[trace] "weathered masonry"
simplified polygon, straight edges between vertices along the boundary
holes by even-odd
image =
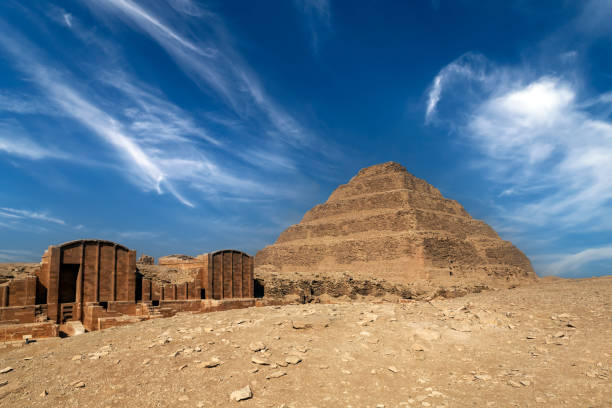
[[[189,279],[179,283],[170,283],[145,276],[137,271],[136,252],[118,243],[102,240],[77,240],[49,247],[43,255],[40,267],[34,276],[12,280],[0,286],[0,341],[16,340],[27,334],[37,337],[55,336],[61,331],[69,333],[80,330],[96,330],[150,318],[170,316],[180,311],[202,312],[254,306],[253,258],[244,252],[233,250],[224,250],[195,257],[183,256],[160,257],[159,264],[188,272]]]
[[[43,256],[41,268],[38,275],[40,296],[36,303],[47,303],[47,317],[59,323],[69,320],[83,320],[84,308],[89,304],[97,303],[120,302],[136,303],[136,252],[116,243],[100,240],[81,240],[68,242],[57,246],[50,246]]]
[[[202,282],[208,282],[206,286],[211,298],[215,299],[236,298],[249,298],[253,297],[254,286],[253,271],[254,265],[253,258],[243,252],[232,250],[223,250],[208,255],[208,264],[206,270],[206,275],[202,275]]]

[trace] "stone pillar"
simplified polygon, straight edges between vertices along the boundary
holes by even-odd
[[[99,303],[100,299],[100,264],[101,246],[99,240],[96,244],[96,254],[95,273],[96,277],[95,278],[94,301]]]
[[[113,245],[113,264],[111,280],[111,299],[116,302],[116,291],[117,269],[117,249],[116,245]]]
[[[1,307],[8,307],[9,303],[9,286],[7,285],[1,287],[2,290],[0,294],[0,297],[2,301]]]
[[[128,278],[127,287],[127,300],[135,303],[136,297],[136,251],[130,250],[127,254],[128,258],[127,267],[128,268],[127,273],[127,280]]]
[[[84,286],[85,264],[85,249],[86,245],[85,242],[82,242],[81,247],[80,261],[80,265],[77,279],[76,304],[77,302],[78,314],[77,312],[78,320],[82,321],[83,313]]]
[[[48,286],[47,295],[48,315],[49,319],[54,320],[58,323],[60,322],[60,312],[58,303],[59,299],[59,276],[61,252],[60,248],[51,245],[48,250],[49,252],[49,267]]]

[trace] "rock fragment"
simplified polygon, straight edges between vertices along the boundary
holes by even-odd
[[[302,360],[299,356],[291,355],[284,360],[289,364],[296,365],[302,361]]]
[[[249,385],[246,385],[245,387],[238,390],[233,391],[230,395],[230,399],[235,401],[238,402],[240,401],[249,399],[253,397],[253,394],[251,389]]]
[[[253,356],[251,360],[252,363],[260,365],[270,365],[270,362],[258,356]]]
[[[261,351],[266,349],[266,347],[264,343],[260,341],[256,342],[254,342],[249,344],[249,350],[256,352]]]
[[[266,376],[266,380],[267,379],[279,378],[286,375],[288,374],[284,371],[275,371],[273,372],[272,372]]]
[[[201,363],[200,364],[199,366],[205,368],[213,368],[218,366],[222,363],[221,362],[217,357],[214,357],[209,360]]]
[[[300,320],[295,320],[293,321],[292,322],[292,327],[299,330],[302,329],[304,329],[312,327],[312,325]]]

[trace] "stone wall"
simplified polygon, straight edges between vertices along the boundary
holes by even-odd
[[[35,276],[19,279],[15,279],[0,285],[0,307],[22,306],[29,305],[36,305],[36,300],[37,286],[36,288],[37,279]]]

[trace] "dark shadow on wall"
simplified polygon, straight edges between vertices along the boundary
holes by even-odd
[[[254,282],[254,297],[257,298],[263,298],[265,293],[264,286],[264,280],[262,279],[255,279]]]

